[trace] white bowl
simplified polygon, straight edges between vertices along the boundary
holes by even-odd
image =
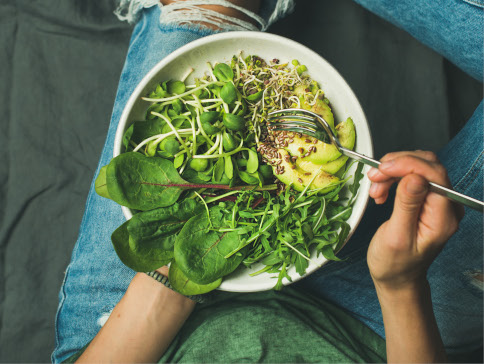
[[[191,82],[196,77],[202,76],[208,69],[206,63],[225,62],[231,60],[232,56],[242,51],[246,55],[256,55],[266,60],[279,59],[281,63],[290,62],[294,59],[307,66],[310,77],[318,83],[331,103],[336,124],[351,116],[356,126],[357,141],[355,150],[372,158],[373,148],[369,127],[363,111],[354,93],[339,73],[328,62],[315,52],[292,40],[272,34],[259,32],[229,32],[209,36],[192,42],[180,48],[159,62],[140,82],[129,99],[122,114],[117,130],[114,147],[114,157],[122,153],[122,137],[127,127],[136,120],[142,120],[150,103],[140,99],[145,96],[160,82],[171,79],[180,79],[192,66],[195,70],[187,81]],[[252,292],[272,289],[275,284],[277,275],[265,273],[252,277],[248,275],[261,269],[263,265],[255,265],[250,269],[240,267],[230,275],[225,277],[219,289],[234,292]],[[357,199],[354,205],[353,212],[348,222],[352,228],[347,239],[352,235],[361,219],[368,203],[370,182],[366,177],[362,179]],[[321,255],[317,257],[313,254],[306,275],[311,274],[328,261]],[[302,278],[292,267],[287,271],[293,282]],[[127,220],[133,216],[129,208],[121,207]],[[290,284],[285,278],[283,284]]]

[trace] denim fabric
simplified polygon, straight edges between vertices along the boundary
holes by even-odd
[[[445,1],[423,0],[407,0],[403,1],[385,0],[355,0],[357,3],[408,32],[419,41],[433,49],[479,81],[483,81],[484,14],[482,7],[484,3],[482,0],[451,0]]]
[[[456,353],[469,352],[482,347],[483,335],[483,301],[482,282],[473,281],[472,272],[482,272],[483,258],[483,236],[482,213],[466,208],[466,212],[458,231],[447,243],[444,249],[430,267],[428,277],[431,288],[434,311],[443,341],[448,353]],[[390,217],[393,206],[390,199],[383,207],[370,203],[363,219],[353,236],[338,256],[347,260],[341,263],[333,261],[298,284],[307,291],[338,304],[363,322],[381,336],[385,336],[381,311],[366,261],[366,254],[369,243],[374,233],[381,224]],[[483,107],[482,103],[458,135],[438,154],[439,158],[447,168],[452,184],[456,190],[482,200],[483,196],[483,165],[484,161],[483,142]]]
[[[110,312],[123,295],[134,273],[119,261],[110,243],[110,235],[124,220],[120,207],[111,201],[100,197],[95,193],[93,181],[88,198],[79,236],[59,295],[59,306],[56,318],[56,348],[52,356],[53,362],[61,362],[87,344],[96,334]],[[451,352],[457,349],[470,350],[482,344],[482,291],[472,284],[472,272],[482,271],[482,215],[468,210],[459,232],[451,239],[442,253],[430,269],[429,276],[438,323],[446,346]],[[392,205],[381,206],[370,205],[364,219],[354,236],[341,253],[348,260],[344,263],[331,263],[298,284],[311,292],[335,302],[361,320],[380,335],[385,336],[379,305],[366,263],[366,249],[373,233],[382,221],[388,218]],[[433,11],[429,1],[413,4],[418,10],[406,16],[412,2],[368,1],[372,6],[371,10],[385,16],[447,56],[453,46],[460,47],[466,44],[465,53],[454,52],[450,58],[458,65],[476,77],[482,77],[482,40],[482,34],[477,31],[482,24],[482,14],[473,12],[474,6],[460,1],[456,5],[463,13],[450,8],[445,9],[446,28],[439,27],[438,19],[426,16],[423,7],[427,5],[427,11]],[[134,30],[120,82],[106,141],[96,175],[100,167],[108,163],[112,156],[114,137],[120,115],[130,95],[143,76],[161,59],[186,43],[215,32],[199,27],[168,27],[159,24],[160,8],[153,7],[144,11]],[[481,106],[459,135],[441,152],[440,157],[449,170],[452,181],[458,190],[482,199],[482,108]],[[463,16],[468,16],[466,25],[477,33],[460,34],[458,25]],[[454,38],[448,39],[442,35],[452,25]]]
[[[59,296],[59,305],[56,320],[56,348],[52,355],[52,362],[61,362],[75,353],[92,339],[100,329],[100,325],[124,294],[135,272],[126,267],[119,261],[111,243],[110,236],[115,229],[125,221],[119,205],[96,194],[93,181],[88,197],[78,239],[74,248]],[[163,58],[178,48],[193,40],[215,33],[207,29],[186,27],[177,29],[160,26],[158,21],[160,11],[157,6],[146,10],[134,29],[128,53],[121,77],[106,141],[96,173],[98,175],[100,167],[109,163],[112,157],[115,132],[122,112],[130,95],[146,73]]]
[[[459,231],[449,240],[444,249],[431,266],[428,274],[435,314],[447,353],[469,352],[483,346],[483,319],[482,282],[473,279],[473,273],[482,273],[483,259],[483,233],[482,214],[466,207],[466,214],[460,225]],[[410,33],[417,39],[440,53],[476,79],[483,81],[483,9],[461,0],[452,0],[444,7],[441,2],[430,1],[354,0],[359,4]],[[339,255],[347,261],[343,263],[332,262],[300,283],[305,289],[340,305],[383,337],[385,335],[380,308],[366,262],[367,247],[376,229],[389,218],[393,207],[390,199],[383,207],[370,203],[363,219],[354,235]],[[438,153],[439,158],[446,167],[455,190],[483,200],[483,165],[484,161],[483,142],[483,104],[481,103],[471,118],[457,136]]]

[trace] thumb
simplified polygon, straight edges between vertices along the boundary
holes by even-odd
[[[391,220],[396,231],[406,234],[415,234],[416,232],[418,218],[428,190],[428,182],[421,176],[415,174],[411,174],[402,178],[398,185],[396,193],[394,208]]]

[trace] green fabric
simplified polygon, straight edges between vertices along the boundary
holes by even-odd
[[[227,362],[269,362],[273,363],[284,362],[296,363],[305,362],[386,362],[385,341],[367,327],[336,306],[309,296],[293,288],[286,287],[282,292],[271,291],[248,294],[239,294],[216,292],[214,301],[208,304],[198,306],[167,351],[159,362]]]
[[[340,362],[386,362],[386,352],[385,341],[370,329],[337,306],[311,296],[292,287],[287,287],[280,291],[271,291],[237,294],[217,291],[211,294],[210,303],[198,305],[161,359],[160,363],[231,363],[260,362],[279,363]],[[83,348],[63,363],[73,363],[78,359],[89,344]]]

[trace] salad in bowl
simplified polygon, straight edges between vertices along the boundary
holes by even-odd
[[[108,165],[102,168],[96,181],[97,193],[121,205],[128,220],[112,233],[113,246],[122,262],[136,271],[146,272],[170,264],[170,282],[174,289],[185,295],[205,293],[217,288],[230,291],[256,291],[273,288],[277,289],[312,272],[329,260],[338,260],[336,253],[347,241],[361,218],[367,202],[369,184],[363,177],[362,166],[347,159],[333,146],[297,132],[274,131],[266,121],[269,112],[287,108],[303,108],[319,114],[328,122],[344,147],[372,154],[372,145],[366,120],[356,98],[339,74],[323,59],[303,46],[278,36],[248,32],[233,32],[204,38],[183,47],[159,63],[140,83],[127,104],[117,131],[114,157]]]

